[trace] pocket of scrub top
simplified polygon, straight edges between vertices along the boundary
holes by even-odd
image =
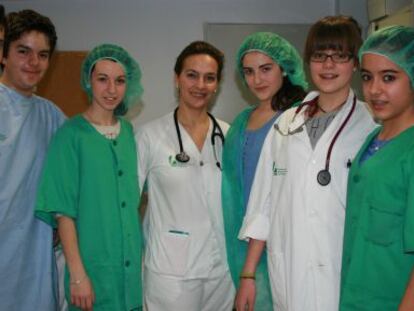
[[[277,305],[277,310],[288,310],[287,305],[287,297],[286,272],[286,268],[283,253],[277,252],[269,252],[268,254],[270,262],[270,266],[268,268],[271,286],[272,294],[273,298],[274,296],[276,307]]]
[[[401,216],[392,212],[378,209],[371,206],[369,210],[368,222],[366,225],[365,234],[367,239],[372,242],[379,245],[386,246],[393,244],[397,240],[401,239],[402,235],[402,225],[401,227],[402,220]]]
[[[187,266],[189,253],[190,241],[190,236],[188,232],[186,232],[175,230],[171,230],[164,233],[161,238],[162,240],[162,245],[160,249],[159,248],[158,260],[160,272],[166,274],[180,277],[184,276],[187,271]]]

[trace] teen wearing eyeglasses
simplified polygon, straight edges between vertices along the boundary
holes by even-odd
[[[254,181],[246,216],[239,236],[267,244],[268,266],[272,289],[273,309],[280,311],[332,311],[338,308],[343,229],[345,213],[345,202],[348,167],[365,138],[375,125],[370,114],[364,104],[358,100],[351,88],[351,78],[358,65],[357,52],[361,44],[360,30],[357,24],[352,18],[343,16],[335,16],[322,18],[311,27],[306,43],[304,59],[309,66],[311,79],[318,90],[309,93],[300,106],[289,109],[281,115],[276,124],[274,134],[263,149],[254,180],[261,180],[260,184],[264,184],[263,178],[270,175],[271,191],[266,192]],[[254,273],[257,256],[254,252],[255,248],[250,247],[243,274]]]

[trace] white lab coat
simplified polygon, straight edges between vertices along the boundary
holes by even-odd
[[[332,151],[330,163],[331,182],[325,186],[319,185],[316,178],[319,171],[325,167],[325,161],[331,141],[351,109],[354,95],[351,91],[347,101],[312,149],[305,125],[300,133],[284,136],[275,130],[267,138],[259,162],[244,222],[240,232],[240,239],[253,238],[267,241],[268,255],[268,264],[275,311],[333,311],[338,310],[343,230],[344,222],[347,178],[349,169],[347,165],[348,161],[353,159],[369,132],[376,126],[364,103],[357,101],[354,113],[337,139]],[[305,120],[305,109],[301,110],[294,119],[297,108],[290,108],[276,122],[284,134],[303,125]],[[303,101],[308,101],[316,97],[318,92],[311,92]]]
[[[152,271],[146,275],[156,275],[176,280],[208,279],[212,273],[216,276],[228,274],[230,278],[227,262],[225,245],[221,203],[221,172],[216,165],[211,139],[211,133],[213,126],[212,121],[201,153],[185,129],[179,124],[184,148],[191,160],[187,163],[176,162],[175,156],[179,151],[179,145],[173,117],[173,112],[163,117],[149,123],[138,129],[136,137],[138,152],[138,163],[139,183],[142,190],[145,180],[148,187],[148,204],[144,224],[144,232],[146,243],[144,261],[145,269]],[[222,147],[222,141],[216,136],[216,153],[221,163]],[[224,134],[227,132],[229,125],[217,119]],[[230,288],[225,291],[226,295],[235,293],[230,282]],[[144,296],[152,289],[144,285]],[[171,289],[172,296],[177,290]],[[199,310],[199,306],[195,306],[193,310]],[[175,310],[172,304],[169,310]],[[173,302],[175,297],[168,297]]]

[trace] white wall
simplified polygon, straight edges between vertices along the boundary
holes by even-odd
[[[102,42],[112,42],[122,45],[136,57],[142,67],[144,92],[142,112],[134,119],[134,123],[141,123],[160,116],[174,108],[173,67],[176,56],[191,41],[203,38],[203,25],[208,22],[229,23],[311,23],[323,16],[338,13],[338,0],[116,0],[48,0],[16,1],[1,1],[8,12],[26,8],[30,8],[50,17],[56,25],[59,38],[57,47],[61,50],[87,50]],[[352,3],[351,10],[358,14],[365,9],[365,0],[339,0],[344,3]],[[226,105],[218,98],[217,105]]]
[[[367,0],[336,0],[336,12],[339,14],[348,15],[352,15],[360,24],[363,31],[364,34],[365,32],[366,34],[368,25],[367,4],[366,5]]]

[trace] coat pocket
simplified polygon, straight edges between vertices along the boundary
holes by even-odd
[[[169,230],[171,231],[161,233],[159,237],[158,241],[154,241],[150,257],[148,260],[149,266],[156,272],[167,275],[182,277],[185,275],[188,269],[188,261],[191,237],[189,233],[175,230]]]
[[[384,246],[388,246],[401,239],[402,237],[402,216],[393,212],[381,209],[376,208],[371,206],[369,210],[368,221],[364,230],[366,239],[372,242],[372,243]]]
[[[277,310],[282,311],[288,310],[287,305],[287,299],[286,268],[283,253],[277,252],[268,252],[269,265],[268,267],[272,292],[273,303]]]

